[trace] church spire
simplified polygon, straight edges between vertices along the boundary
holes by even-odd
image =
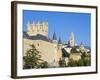
[[[56,35],[56,33],[54,32],[52,40],[57,40]]]

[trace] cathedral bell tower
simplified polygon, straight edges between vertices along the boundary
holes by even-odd
[[[69,44],[70,42],[70,47],[74,47],[74,43],[75,45],[74,40],[74,36],[73,32],[71,32],[70,37]]]

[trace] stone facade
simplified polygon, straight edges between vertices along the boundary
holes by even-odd
[[[46,22],[34,22],[32,23],[28,22],[27,25],[27,31],[24,33],[23,34],[23,56],[25,56],[26,51],[30,49],[31,48],[30,45],[34,44],[35,48],[38,50],[40,55],[41,55],[41,59],[48,62],[50,67],[59,67],[59,61],[64,58],[65,59],[67,66],[70,59],[74,59],[72,60],[77,61],[81,59],[81,54],[79,53],[71,53],[72,48],[76,47],[75,46],[74,36],[73,32],[71,32],[70,37],[70,38],[67,44],[63,44],[60,37],[59,38],[58,42],[57,39],[55,31],[51,40],[48,36],[48,23]],[[82,45],[80,46],[83,51],[84,47]]]
[[[43,57],[41,57],[43,60],[48,62],[50,66],[54,66],[52,65],[54,62],[58,65],[55,66],[58,66],[59,59],[62,57],[61,53],[62,55],[61,51],[61,47],[59,46],[58,48],[58,45],[54,43],[51,43],[46,41],[40,40],[34,40],[24,39],[24,55],[25,57],[25,52],[32,47],[29,46],[32,44],[34,44],[36,48],[40,53],[39,54]]]
[[[30,36],[34,36],[38,34],[41,34],[48,37],[48,23],[46,22],[34,22],[32,23],[28,22],[27,25],[27,32]]]
[[[56,38],[55,37],[57,36],[55,34],[54,36],[55,40],[50,41],[48,37],[48,23],[44,22],[43,23],[39,23],[39,22],[35,24],[35,23],[30,24],[28,21],[27,28],[27,33],[26,31],[27,36],[26,38],[26,34],[24,38],[23,37],[24,52],[24,57],[26,52],[29,48],[30,50],[30,45],[33,44],[34,44],[36,48],[40,53],[38,53],[42,56],[41,57],[43,60],[48,62],[51,67],[56,66],[56,67],[59,66],[59,61],[62,57],[62,50],[61,52],[62,48],[62,44],[58,44]],[[41,34],[40,35],[40,36],[37,35]]]

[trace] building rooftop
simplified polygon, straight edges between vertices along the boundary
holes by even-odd
[[[57,40],[56,33],[54,32],[52,40]]]
[[[59,37],[59,39],[58,44],[62,44],[61,37]]]
[[[32,40],[39,40],[50,41],[50,39],[45,36],[41,35],[42,34],[38,34],[35,36],[30,36],[26,33],[28,32],[23,32],[23,38],[24,38]]]

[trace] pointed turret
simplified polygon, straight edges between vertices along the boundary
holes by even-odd
[[[61,37],[59,37],[58,44],[58,49],[61,50],[62,48],[62,44]]]
[[[62,44],[61,37],[59,37],[58,44]]]
[[[52,39],[53,43],[57,43],[56,33],[54,31],[53,38]]]
[[[54,32],[52,40],[57,40],[56,35],[56,33]]]

